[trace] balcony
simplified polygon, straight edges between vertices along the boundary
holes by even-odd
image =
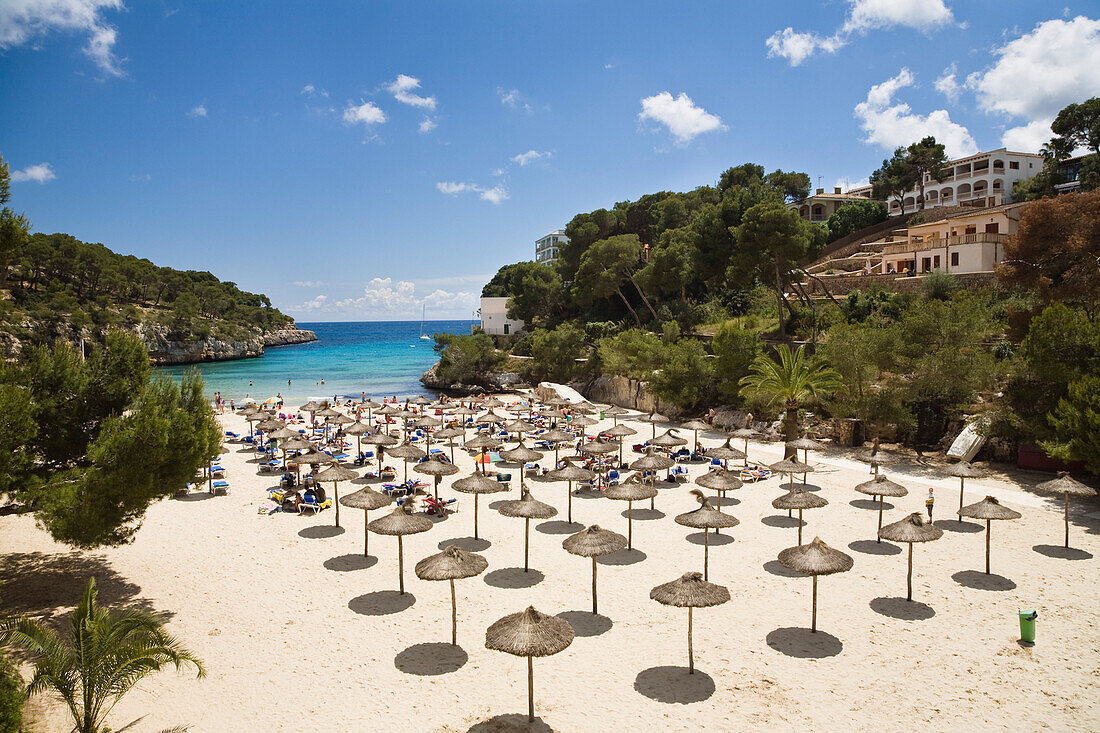
[[[971,234],[950,236],[945,238],[936,238],[923,241],[916,241],[905,243],[888,245],[883,248],[883,255],[903,254],[965,245],[984,244],[1003,244],[1009,236],[1001,233],[983,232]]]

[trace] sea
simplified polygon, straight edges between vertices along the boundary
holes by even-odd
[[[295,405],[311,399],[359,398],[363,393],[378,400],[382,397],[432,395],[418,380],[438,359],[434,339],[420,339],[421,332],[430,336],[436,333],[469,334],[476,321],[363,322],[298,322],[298,327],[316,332],[317,342],[268,348],[263,356],[240,360],[160,367],[155,372],[178,379],[192,368],[200,372],[209,398],[219,391],[224,399],[238,401],[250,396],[258,403],[270,397],[281,396],[288,405]]]

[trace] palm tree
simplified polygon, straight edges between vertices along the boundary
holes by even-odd
[[[785,440],[788,444],[799,437],[799,408],[824,395],[844,388],[840,374],[820,360],[807,359],[802,345],[793,353],[788,344],[780,344],[776,350],[778,362],[764,354],[759,354],[750,366],[750,373],[740,380],[742,396],[763,398],[769,406],[780,400],[784,403],[785,411],[783,424]],[[797,453],[789,448],[785,457],[796,457]]]
[[[56,694],[67,704],[74,721],[74,732],[95,733],[102,730],[107,716],[121,697],[145,677],[171,663],[179,670],[186,663],[194,664],[199,678],[206,676],[202,663],[163,629],[163,621],[154,614],[133,610],[113,613],[96,605],[97,593],[94,578],[89,580],[80,603],[69,617],[70,639],[64,640],[54,631],[28,618],[11,618],[0,621],[0,644],[18,646],[35,657],[34,675],[26,690],[28,695],[49,691]]]

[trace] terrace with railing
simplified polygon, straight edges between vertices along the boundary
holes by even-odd
[[[1003,233],[983,232],[977,233],[919,240],[914,239],[909,242],[885,245],[882,250],[882,254],[886,255],[925,251],[963,245],[978,244],[1003,244],[1009,236]]]

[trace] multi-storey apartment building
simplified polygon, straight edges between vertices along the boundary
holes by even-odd
[[[569,240],[563,230],[555,230],[537,240],[535,244],[535,261],[542,264],[550,265],[557,260],[560,245],[566,244]]]

